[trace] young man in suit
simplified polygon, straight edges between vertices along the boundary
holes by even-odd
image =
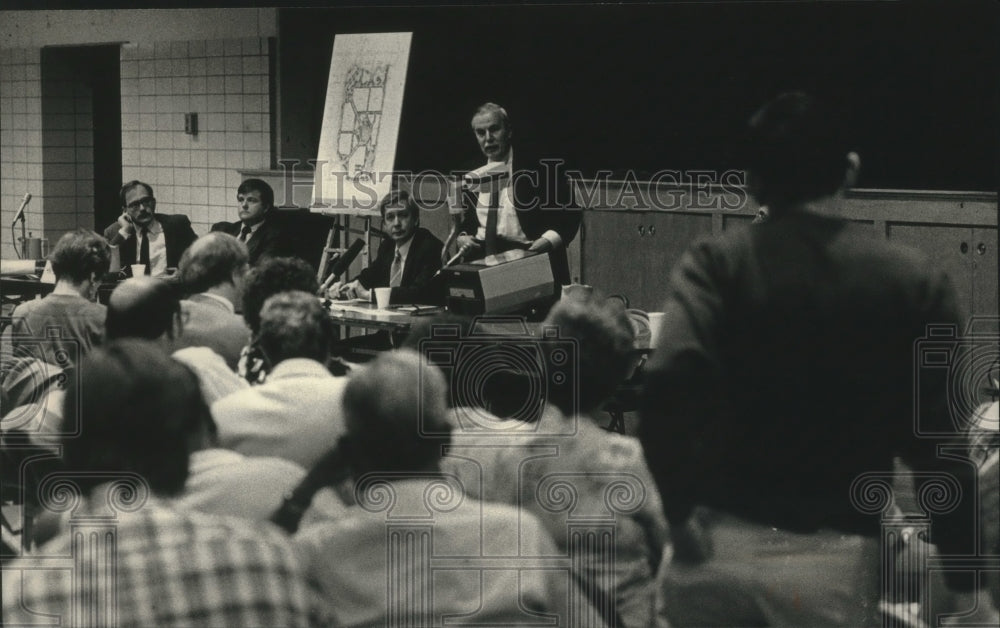
[[[136,179],[124,184],[120,191],[122,212],[117,221],[104,229],[104,236],[111,246],[118,248],[122,268],[138,263],[147,264],[146,273],[153,276],[164,276],[169,268],[176,268],[183,253],[197,238],[186,215],[156,214],[156,200],[150,185]]]
[[[566,248],[579,231],[581,213],[573,203],[567,179],[559,169],[559,160],[537,159],[522,154],[515,158],[511,141],[513,134],[508,115],[504,108],[493,103],[486,103],[478,108],[472,119],[471,126],[480,149],[487,160],[486,164],[468,173],[465,178],[462,213],[448,241],[449,245],[454,241],[466,260],[476,259],[514,249],[525,249],[532,252],[549,253],[557,286],[571,283]]]
[[[382,243],[375,259],[369,267],[363,270],[355,280],[347,283],[336,282],[329,288],[328,293],[331,298],[370,298],[370,290],[377,287],[392,287],[391,301],[395,303],[424,303],[437,304],[443,302],[442,284],[434,278],[441,266],[442,242],[429,231],[419,226],[419,209],[415,201],[406,190],[391,192],[381,201],[379,208],[383,218],[383,227],[391,239]]]
[[[295,256],[293,244],[286,227],[274,209],[274,191],[268,183],[260,179],[251,178],[243,181],[237,190],[237,197],[240,220],[235,222],[220,222],[213,225],[211,231],[220,231],[236,237],[246,244],[249,254],[249,262],[252,267],[260,260],[267,257]]]

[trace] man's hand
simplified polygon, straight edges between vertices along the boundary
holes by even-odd
[[[482,250],[482,246],[477,243],[470,235],[459,235],[456,241],[458,246],[458,250],[468,256],[475,256],[480,254]]]
[[[339,281],[331,285],[327,291],[327,296],[332,299],[339,299],[343,300],[361,298],[370,298],[370,292],[361,285],[359,280],[355,280],[345,284]]]
[[[552,250],[553,247],[551,242],[545,238],[539,238],[534,241],[528,249],[529,252],[546,252]]]
[[[135,233],[135,227],[131,219],[126,213],[123,213],[118,217],[119,231],[126,239]]]

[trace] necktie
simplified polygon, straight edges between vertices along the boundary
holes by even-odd
[[[493,255],[498,253],[497,231],[499,200],[499,189],[496,188],[496,183],[494,183],[494,189],[491,190],[490,197],[490,204],[488,209],[487,220],[485,227],[485,243],[486,255]]]
[[[139,263],[147,265],[147,273],[148,271],[148,266],[150,262],[148,230],[144,227],[140,232],[141,241],[139,253]]]
[[[250,226],[244,225],[241,230],[239,238],[241,242],[246,242],[250,235],[252,230]]]
[[[402,257],[399,250],[396,248],[394,260],[391,265],[389,287],[399,287],[401,284],[403,265]]]

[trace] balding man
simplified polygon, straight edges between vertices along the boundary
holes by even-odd
[[[468,173],[464,181],[463,212],[455,217],[456,222],[445,248],[454,242],[467,259],[476,259],[516,249],[549,254],[556,286],[570,284],[570,273],[566,249],[579,230],[582,215],[573,201],[568,179],[560,159],[549,159],[555,155],[530,155],[523,151],[514,156],[512,126],[507,111],[496,103],[485,103],[477,109],[471,121],[471,127],[478,145],[487,163]]]
[[[178,273],[183,289],[192,296],[180,302],[184,324],[184,332],[177,347],[208,347],[224,358],[231,370],[236,370],[242,349],[249,343],[251,334],[243,318],[235,313],[235,304],[240,303],[249,260],[247,246],[234,237],[223,232],[213,232],[198,239],[181,257]]]
[[[534,515],[511,506],[470,499],[451,475],[441,473],[441,457],[450,440],[444,377],[436,367],[426,365],[418,353],[404,350],[382,354],[367,367],[351,377],[343,399],[347,436],[340,448],[347,451],[356,484],[357,505],[340,518],[303,527],[295,537],[307,560],[310,577],[321,589],[321,622],[349,626],[386,625],[390,617],[404,625],[441,625],[444,617],[462,617],[471,625],[524,625],[544,615],[552,617],[556,626],[581,625],[569,618],[593,617],[586,605],[569,613],[568,587],[575,586],[562,569],[540,567],[536,557],[558,555],[553,542]],[[453,567],[435,568],[434,559],[447,556]],[[590,626],[604,626],[596,617]]]
[[[120,191],[122,213],[117,220],[104,230],[104,236],[113,247],[118,247],[122,268],[135,264],[146,264],[146,274],[154,276],[165,276],[170,267],[176,267],[182,254],[197,237],[187,216],[156,213],[157,204],[151,184],[133,180],[124,184]]]

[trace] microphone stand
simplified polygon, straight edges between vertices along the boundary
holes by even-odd
[[[19,250],[15,245],[15,250],[18,254],[20,259],[24,259],[27,254],[26,220],[24,212],[20,212],[19,216],[15,218],[11,226],[12,232],[19,219],[21,224],[21,239],[20,237],[21,246]]]

